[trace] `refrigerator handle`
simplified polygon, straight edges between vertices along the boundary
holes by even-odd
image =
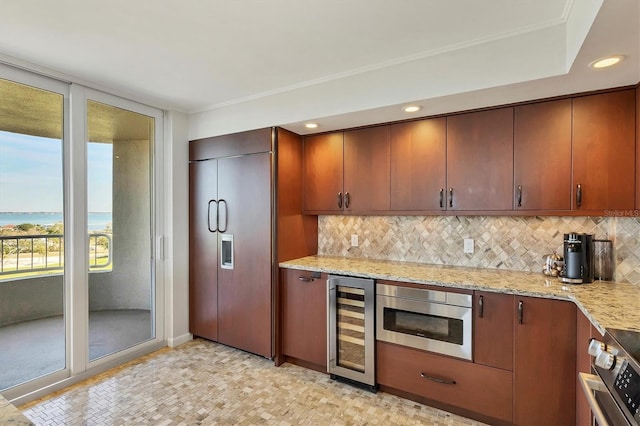
[[[218,232],[223,233],[227,231],[227,227],[228,223],[227,214],[228,213],[227,208],[227,204],[226,200],[222,199],[221,198],[218,202],[218,207],[217,228]],[[220,211],[220,204],[221,206],[223,202],[224,203],[224,207],[222,211],[221,213]],[[221,226],[221,223],[224,223],[224,227]]]
[[[207,219],[207,223],[208,231],[212,233],[218,232],[217,231],[218,212],[217,214],[218,206],[218,202],[219,201],[211,199],[213,200],[209,200],[208,205]],[[211,207],[212,203],[215,203],[216,205],[215,213],[216,217],[215,216],[215,221],[211,221]],[[216,224],[216,228],[214,229],[211,228],[211,224],[212,222]]]
[[[336,360],[337,346],[336,326],[335,321],[337,297],[335,279],[329,278],[327,281],[327,356],[327,370],[330,374],[336,366]]]

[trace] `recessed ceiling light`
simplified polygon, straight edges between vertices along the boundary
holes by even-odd
[[[422,107],[418,105],[406,105],[408,106],[404,106],[402,109],[404,112],[411,113],[419,111]]]
[[[594,61],[589,64],[589,67],[594,68],[603,68],[611,66],[619,63],[624,59],[624,55],[612,55],[607,57],[601,58]]]
[[[318,124],[316,123],[310,122],[305,124],[305,127],[309,129],[314,129],[318,128]]]

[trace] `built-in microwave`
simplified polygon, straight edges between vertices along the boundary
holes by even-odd
[[[376,287],[376,303],[377,307],[376,336],[377,340],[388,342],[470,360],[472,359],[472,295],[436,290],[390,285],[378,283]]]

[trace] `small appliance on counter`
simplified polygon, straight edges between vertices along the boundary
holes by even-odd
[[[589,234],[574,233],[564,234],[564,272],[562,275],[561,280],[566,283],[577,284],[593,282],[594,276],[593,247],[593,235]]]

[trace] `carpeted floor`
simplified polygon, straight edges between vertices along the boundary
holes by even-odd
[[[275,367],[272,361],[209,341],[198,339],[172,349],[166,348],[19,408],[38,426],[59,425],[277,425],[428,425],[477,426],[481,423],[381,392],[373,393],[330,379],[328,375],[285,363],[280,367]]]
[[[0,389],[6,389],[16,385],[65,368],[65,341],[63,316],[56,316],[0,327]],[[152,335],[150,310],[112,310],[89,312],[89,358],[93,360],[150,339]]]

